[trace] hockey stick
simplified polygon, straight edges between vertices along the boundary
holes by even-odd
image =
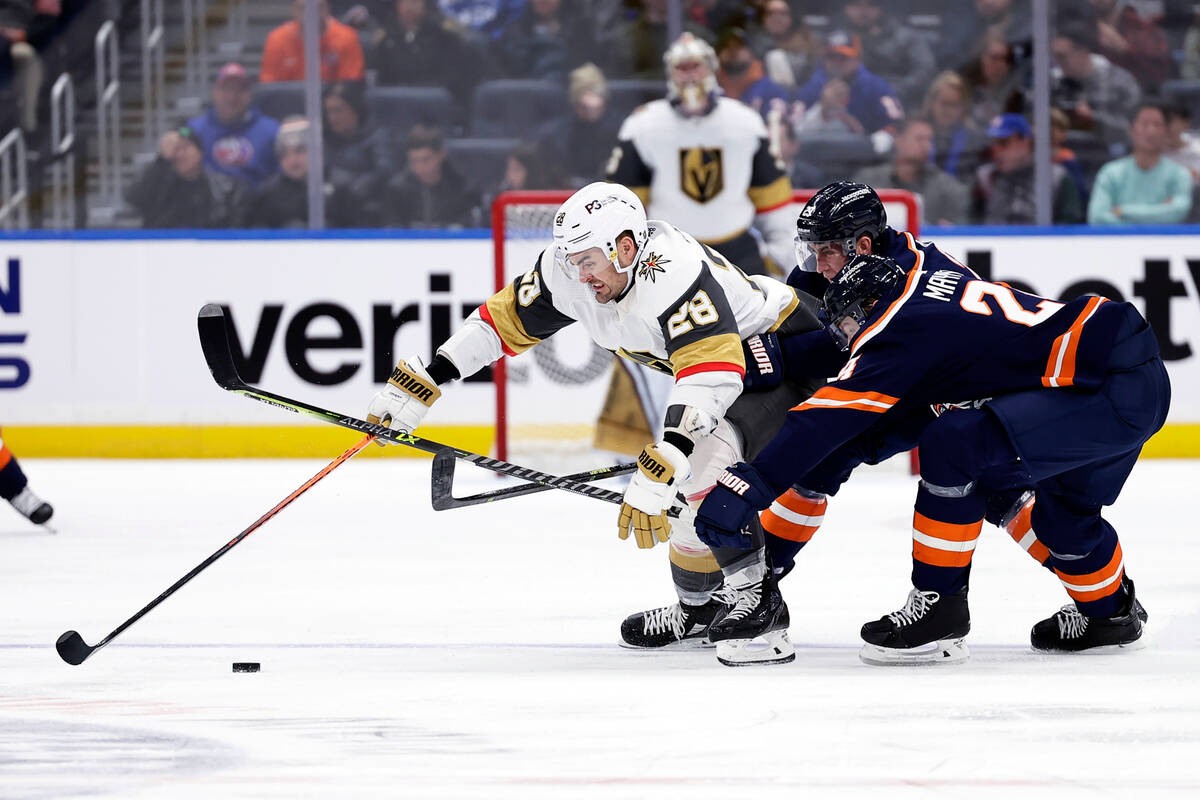
[[[457,459],[453,451],[443,450],[434,455],[431,478],[432,504],[433,508],[439,511],[470,506],[546,491],[556,487],[538,483],[493,490],[463,497],[455,497],[452,493],[454,475]],[[600,480],[629,473],[636,469],[636,464],[630,464],[609,466],[564,476],[564,480],[581,481]]]
[[[238,374],[232,355],[229,324],[224,307],[208,303],[199,311],[198,330],[204,356],[215,381],[223,388],[261,402],[329,423],[372,435],[377,439],[414,448],[435,455],[442,451],[449,451],[457,458],[500,474],[509,475],[551,488],[555,488],[616,504],[622,503],[622,494],[590,485],[570,478],[556,476],[446,445],[408,433],[394,431],[384,426],[317,407],[246,384]]]
[[[80,665],[93,653],[106,645],[265,523],[335,469],[366,447],[375,437],[368,435],[330,463],[247,528],[201,563],[95,645],[88,645],[77,631],[71,630],[62,634],[56,641],[56,649],[61,658],[70,665]]]

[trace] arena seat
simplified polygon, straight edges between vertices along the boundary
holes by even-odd
[[[436,126],[444,132],[453,135],[457,111],[453,97],[447,89],[439,87],[378,87],[367,90],[367,103],[376,122],[403,137],[415,124],[427,124]]]
[[[858,136],[846,133],[832,134],[826,133],[802,134],[797,137],[799,148],[797,159],[820,169],[826,180],[846,179],[860,168],[874,164],[880,160],[867,136]]]
[[[568,113],[566,91],[562,85],[551,81],[520,79],[503,79],[484,82],[477,87],[473,99],[470,131],[473,137],[508,137],[519,136],[533,125],[543,123],[554,115]]]
[[[281,120],[290,115],[305,115],[305,92],[304,83],[299,81],[257,83],[253,90],[253,104],[266,115]]]
[[[446,140],[447,159],[476,187],[485,188],[498,184],[504,174],[508,155],[516,148],[520,141],[516,138],[461,138]]]
[[[633,112],[637,107],[653,100],[664,98],[667,92],[666,82],[659,80],[630,80],[608,80],[609,100],[609,107],[616,114],[623,118]]]

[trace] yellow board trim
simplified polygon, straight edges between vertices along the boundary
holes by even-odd
[[[19,458],[45,457],[66,458],[331,458],[349,447],[362,436],[358,432],[333,426],[4,426],[4,440]],[[422,427],[419,434],[435,441],[487,455],[494,445],[495,429],[493,425],[431,426]],[[367,448],[357,457],[429,457],[426,453],[405,445]]]
[[[1144,445],[1141,456],[1148,458],[1200,458],[1200,423],[1179,423],[1177,424],[1167,424]]]

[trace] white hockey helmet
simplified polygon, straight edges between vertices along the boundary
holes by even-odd
[[[663,57],[668,85],[667,100],[685,115],[696,115],[704,112],[719,92],[716,77],[718,62],[715,51],[707,42],[691,33],[685,32],[667,49]]]
[[[646,213],[638,196],[622,184],[594,182],[578,190],[559,207],[554,219],[553,231],[557,255],[563,264],[568,264],[565,257],[597,246],[619,272],[628,272],[633,266],[622,268],[617,257],[617,240],[625,232],[631,233],[639,253],[650,237]]]

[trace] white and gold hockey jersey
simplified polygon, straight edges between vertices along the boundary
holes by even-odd
[[[619,298],[601,305],[589,285],[576,279],[556,257],[553,246],[542,251],[532,268],[473,312],[456,334],[439,349],[465,377],[504,355],[517,355],[574,322],[580,322],[599,346],[675,377],[671,402],[700,408],[719,418],[740,393],[745,369],[741,340],[755,334],[776,330],[801,303],[791,286],[765,276],[747,276],[710,248],[668,222],[649,221],[650,236],[630,274],[632,283]]]
[[[640,196],[650,218],[669,220],[707,244],[718,245],[743,233],[757,220],[771,254],[785,269],[790,264],[794,217],[787,208],[792,198],[792,187],[779,162],[770,154],[766,126],[758,113],[741,102],[718,96],[710,113],[688,117],[677,112],[666,99],[651,101],[626,118],[618,134],[618,144],[607,167],[607,179],[627,186]]]

